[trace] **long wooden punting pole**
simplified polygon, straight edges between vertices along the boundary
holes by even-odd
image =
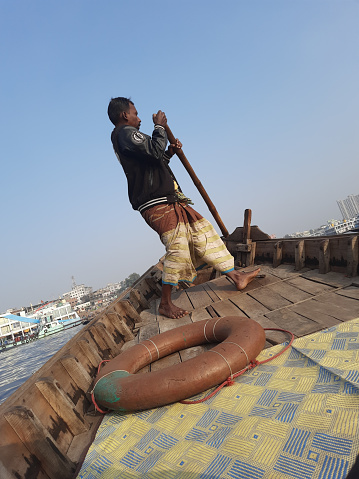
[[[191,178],[198,190],[208,207],[211,213],[218,225],[224,237],[227,237],[229,234],[220,217],[214,205],[203,186],[186,157],[181,148],[176,154],[189,174]],[[174,144],[176,140],[171,130],[167,124],[165,128],[170,144]]]

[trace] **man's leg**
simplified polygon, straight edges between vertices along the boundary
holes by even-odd
[[[162,292],[161,301],[159,307],[159,313],[164,316],[169,318],[176,319],[180,318],[188,314],[188,311],[178,307],[173,304],[171,299],[172,285],[170,284],[162,284]]]
[[[211,224],[205,218],[201,217],[193,224],[193,241],[195,252],[202,261],[213,267],[218,271],[224,274],[232,280],[239,291],[245,289],[248,284],[257,276],[260,271],[260,268],[250,272],[241,272],[234,269],[234,258],[229,252],[222,240]]]

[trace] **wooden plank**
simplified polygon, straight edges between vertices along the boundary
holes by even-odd
[[[208,283],[203,283],[205,284],[202,284],[203,289],[205,290],[212,300],[214,302],[216,302],[220,300],[219,296],[216,293],[216,292],[211,289]]]
[[[179,364],[181,361],[180,353],[176,352],[161,359],[152,363],[150,367],[152,371],[156,371],[164,369],[173,365]]]
[[[106,311],[106,313],[101,315],[100,322],[104,324],[105,328],[112,336],[114,341],[118,346],[117,351],[121,348],[124,342],[133,339],[132,328],[128,326],[121,316],[118,312]]]
[[[101,358],[96,349],[92,347],[88,340],[84,338],[84,339],[79,340],[77,343],[78,347],[81,349],[88,359],[89,363],[91,363],[96,368],[101,361]],[[70,355],[71,353],[71,347],[70,349]]]
[[[305,277],[299,277],[299,276],[292,279],[288,279],[287,283],[296,287],[301,290],[311,294],[314,295],[320,294],[333,289],[331,286],[308,279]]]
[[[192,321],[193,322],[200,321],[208,319],[211,319],[212,316],[211,316],[206,308],[202,308],[195,310],[192,312],[190,314]]]
[[[343,321],[347,321],[358,317],[359,313],[359,301],[341,296],[335,293],[327,293],[329,294],[321,295],[315,298],[315,301],[325,304],[327,304],[330,309],[332,315],[337,318]]]
[[[55,444],[36,416],[30,411],[23,407],[17,407],[10,410],[5,413],[4,417],[14,430],[24,444],[29,450],[38,460],[43,468],[51,479],[55,479],[59,477],[59,471],[61,471],[61,478],[68,479],[72,478],[75,471],[75,465],[64,455],[58,450]]]
[[[74,412],[74,405],[64,393],[62,389],[58,387],[55,380],[51,378],[45,378],[38,381],[35,384],[37,388],[61,420],[61,424],[62,428],[66,425],[73,435],[74,436],[87,431],[87,426],[84,421],[83,418]],[[53,417],[51,421],[55,421]]]
[[[293,265],[285,265],[283,264],[275,268],[265,265],[260,265],[261,271],[261,272],[266,273],[270,273],[270,274],[279,278],[283,280],[286,279],[296,277],[300,275],[300,273],[296,272]]]
[[[351,298],[359,300],[359,288],[356,286],[350,286],[348,287],[347,287],[338,291],[337,290],[337,294]]]
[[[217,344],[206,344],[204,345],[197,346],[189,348],[188,348],[179,352],[182,363],[199,355],[202,354],[210,349]]]
[[[31,394],[22,399],[21,406],[27,409],[37,417],[42,426],[51,436],[53,441],[55,441],[58,449],[65,455],[73,439],[73,434],[66,423],[63,419],[61,413],[58,415],[35,384],[31,389]],[[68,403],[73,410],[75,406],[69,398]],[[66,412],[64,412],[65,418],[66,416]]]
[[[188,312],[193,310],[193,306],[191,302],[188,297],[187,292],[188,290],[184,291],[185,290],[182,290],[175,293],[171,296],[172,301],[176,306],[181,308]],[[193,288],[188,289],[190,290],[191,289]]]
[[[338,288],[349,286],[352,284],[352,278],[349,278],[340,273],[333,272],[331,271],[324,275],[319,273],[318,270],[312,270],[302,274],[302,276],[316,282],[326,284]]]
[[[56,381],[63,391],[70,399],[74,403],[76,411],[81,415],[84,415],[87,411],[90,404],[90,400],[86,396],[86,392],[82,390],[73,378],[65,368],[59,359],[57,362],[53,364],[49,370],[46,370],[46,376],[56,378]],[[35,386],[33,385],[26,395],[27,401],[32,395],[32,391]],[[89,378],[90,383],[92,382],[92,378]],[[30,406],[30,403],[27,404]],[[22,399],[22,403],[24,402]]]
[[[81,463],[82,458],[84,457],[93,441],[96,432],[102,421],[104,416],[98,412],[96,416],[91,416],[91,428],[84,433],[76,435],[73,440],[67,454],[70,460],[77,464],[77,468],[74,477],[77,477],[80,469]]]
[[[280,331],[274,331],[276,330],[272,331],[265,331],[266,336],[267,340],[268,341],[273,345],[280,344],[284,342],[289,340],[290,338],[288,334]],[[264,328],[268,328],[281,329],[281,327],[275,322],[264,316],[259,316],[254,320],[257,322]]]
[[[149,310],[145,310],[140,313],[141,320],[140,326],[142,323],[143,322],[149,322],[156,321],[156,314],[153,312]],[[137,326],[138,328],[138,325]]]
[[[222,316],[235,316],[244,317],[244,315],[242,311],[233,303],[229,300],[225,300],[220,302],[214,303],[210,306],[216,311],[217,315]]]
[[[268,286],[269,289],[279,294],[286,299],[293,303],[300,302],[298,301],[303,301],[312,297],[310,293],[305,292],[286,282],[282,282],[280,283],[276,283]]]
[[[295,336],[300,337],[309,334],[313,333],[322,329],[322,326],[316,322],[315,322],[296,313],[287,307],[282,309],[278,310],[267,313],[265,316],[276,323],[278,327],[292,332]]]
[[[320,305],[320,303],[314,301],[314,298],[305,302],[294,305],[289,309],[305,317],[314,321],[323,326],[323,328],[334,326],[342,322],[328,314],[327,310],[324,306],[326,305]]]
[[[231,297],[230,299],[244,314],[253,319],[259,316],[261,316],[270,311],[270,310],[258,301],[247,294],[242,294],[235,296]]]
[[[141,328],[139,332],[139,341],[141,342],[154,336],[158,334],[159,334],[159,327],[158,322],[154,323],[151,323]]]
[[[85,393],[87,392],[92,382],[92,377],[87,373],[85,369],[75,357],[67,354],[60,359],[60,362],[65,369],[71,377],[81,391]]]
[[[263,271],[261,266],[261,270],[258,276],[260,277],[256,277],[256,283],[261,286],[266,286],[271,284],[278,283],[282,282],[283,280],[277,276],[265,270],[264,269]],[[247,288],[243,291],[247,293]]]
[[[247,294],[258,301],[266,307],[271,310],[278,309],[292,304],[291,302],[284,298],[279,294],[273,291],[268,287],[263,287],[263,288],[252,291]]]
[[[166,332],[166,331],[174,329],[187,324],[191,324],[192,323],[191,319],[189,315],[187,315],[181,318],[175,319],[173,319],[167,318],[163,320],[159,320],[158,322],[159,328],[159,332],[162,333]]]
[[[221,277],[211,281],[211,282],[207,283],[208,285],[216,294],[221,300],[224,300],[235,294],[239,293],[233,283],[228,280],[226,276],[221,276]]]
[[[193,306],[193,309],[200,308],[209,305],[213,302],[207,291],[203,289],[203,286],[199,290],[197,285],[196,287],[186,290],[186,294],[187,294],[190,301]]]
[[[0,470],[0,475],[1,479],[20,479],[24,478],[35,479],[49,479],[49,477],[43,470],[39,461],[35,455],[31,453],[21,440],[9,423],[5,419],[4,417],[0,417],[0,428],[1,432],[0,437],[0,448],[1,452],[0,457],[0,461],[1,465]]]

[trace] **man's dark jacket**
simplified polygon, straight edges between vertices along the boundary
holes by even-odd
[[[111,138],[114,149],[127,177],[129,199],[133,208],[142,212],[152,206],[163,203],[172,203],[176,202],[176,197],[174,183],[174,177],[168,165],[169,158],[165,152],[167,141],[167,135],[164,128],[158,125],[155,126],[152,137],[140,132],[134,127],[125,125],[114,129],[112,133]]]

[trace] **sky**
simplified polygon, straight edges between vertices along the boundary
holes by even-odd
[[[229,232],[242,225],[245,208],[252,209],[252,224],[277,237],[321,226],[331,219],[342,219],[335,200],[359,193],[359,93],[359,0],[183,0],[179,1],[65,0],[58,2],[46,0],[0,0],[0,145],[1,151],[0,202],[0,312],[56,298],[71,289],[73,276],[76,283],[99,288],[124,279],[133,272],[143,273],[163,255],[164,249],[158,237],[129,205],[125,175],[114,154],[110,140],[112,126],[106,114],[109,99],[119,96],[132,97],[142,122],[141,132],[152,134],[152,113],[164,110],[174,135],[183,142],[183,150],[210,197]],[[196,209],[217,227],[208,209],[179,160],[174,156],[171,166],[184,192],[194,201]]]

